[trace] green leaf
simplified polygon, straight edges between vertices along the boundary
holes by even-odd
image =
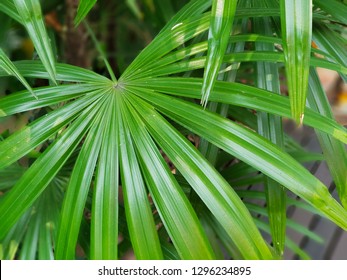
[[[58,223],[61,206],[63,195],[62,189],[66,187],[65,181],[61,181],[58,175],[52,182],[45,192],[41,195],[40,200],[40,211],[42,211],[42,221],[40,225],[38,251],[38,259],[43,260],[54,260],[54,245],[56,241],[56,230]]]
[[[291,1],[281,0],[281,21],[283,38],[283,48],[285,56],[285,62],[289,95],[291,103],[292,116],[296,122],[302,124],[304,118],[306,99],[308,88],[308,81],[310,60],[312,33],[312,0],[293,0]]]
[[[14,65],[1,48],[0,49],[0,68],[1,68],[9,74],[14,76],[22,83],[24,87],[26,87],[31,94],[37,99],[37,97],[30,86],[24,78],[19,72],[15,65]]]
[[[46,31],[44,23],[39,0],[13,0],[19,14],[21,18],[20,22],[25,26],[42,61],[42,62],[46,69],[49,74],[51,80],[56,84],[56,79],[55,58],[52,49],[49,37]]]
[[[170,118],[224,150],[259,170],[265,174],[307,201],[323,213],[331,220],[342,228],[347,230],[347,213],[343,208],[330,194],[327,187],[296,161],[273,144],[251,131],[234,123],[229,120],[204,110],[200,107],[191,103],[150,91],[140,93],[137,89],[136,93],[142,98],[154,104],[155,107]]]
[[[228,45],[237,4],[237,0],[213,0],[212,6],[211,19],[209,30],[208,43],[208,47],[207,58],[205,64],[202,92],[201,104],[206,107],[210,93],[212,89],[217,78],[218,72],[222,63],[225,52]]]
[[[31,123],[27,126],[13,134],[4,141],[0,142],[0,169],[8,166],[30,152],[47,139],[77,117],[84,108],[100,97],[98,96],[88,96],[68,104],[63,107],[52,112],[46,116],[42,117]]]
[[[288,238],[287,237],[285,242],[287,247],[290,249],[300,257],[301,259],[305,260],[309,260],[312,258],[303,250],[294,242],[290,239]],[[258,227],[259,228],[268,233],[270,233],[271,232],[269,227],[265,222],[258,219],[255,219],[255,222]]]
[[[149,105],[142,101],[129,96],[136,109],[145,121],[151,134],[163,150],[193,188],[213,214],[225,229],[233,240],[238,240],[236,245],[245,259],[271,259],[273,257],[263,239],[253,223],[252,219],[242,202],[237,195],[222,177],[188,140],[178,133],[169,123]],[[227,214],[228,220],[224,219]]]
[[[315,241],[318,243],[322,244],[324,242],[323,238],[306,227],[294,221],[295,220],[288,219],[287,222],[288,228],[290,228],[301,234],[306,236]],[[266,217],[269,215],[268,214],[265,207],[260,206],[256,204],[245,202],[246,205],[248,209],[252,212],[257,215],[261,215]]]
[[[316,132],[325,157],[327,163],[337,188],[338,194],[343,206],[347,209],[347,152],[344,144],[338,141],[331,136],[321,132],[317,130]],[[319,77],[314,69],[311,69],[310,73],[309,82],[309,88],[308,103],[311,108],[317,112],[329,118],[333,119],[333,114],[330,107],[329,102],[323,89],[320,83]]]
[[[78,84],[80,85],[64,85],[53,87],[47,87],[35,89],[33,90],[35,94],[39,97],[39,99],[35,99],[25,91],[20,92],[12,94],[1,99],[0,106],[0,117],[8,116],[23,112],[57,104],[71,99],[79,97],[83,95],[87,95],[92,98],[92,96],[105,92],[106,88],[101,88],[94,85]]]
[[[330,14],[331,16],[346,25],[347,24],[347,20],[346,16],[347,12],[347,5],[343,3],[340,2],[342,1],[330,0],[328,1],[324,0],[314,0],[314,4],[321,8],[323,10]]]
[[[60,81],[73,82],[80,82],[95,84],[101,84],[105,85],[112,82],[107,78],[90,70],[67,64],[57,63],[56,66],[57,72],[56,79]],[[41,61],[15,61],[14,64],[22,75],[25,77],[47,79],[49,79],[49,75],[45,69]],[[8,76],[8,74],[0,69],[0,76]]]
[[[27,227],[30,221],[31,213],[31,208],[29,208],[20,218],[14,225],[10,230],[5,237],[1,238],[0,249],[0,259],[3,260],[12,260],[16,257],[16,253],[19,247],[23,237],[25,234],[25,230],[22,229],[28,228]]]
[[[162,221],[171,238],[172,241],[182,259],[214,259],[212,250],[205,234],[204,233],[194,210],[163,159],[153,141],[146,130],[142,121],[130,104],[126,104],[126,107],[122,106],[122,114],[127,126],[130,130],[135,144],[143,174],[145,180]]]
[[[18,13],[16,8],[12,0],[3,0],[1,1],[0,2],[0,11],[4,12],[5,13],[12,18],[18,22],[21,22],[22,18],[21,17]]]
[[[141,75],[142,71],[142,67],[147,67],[151,64],[156,62],[158,58],[160,58],[167,54],[185,42],[207,30],[209,25],[208,20],[210,16],[202,13],[209,5],[209,1],[195,0],[197,1],[192,1],[183,8],[162,30],[155,38],[135,59],[124,72],[121,78],[128,81],[128,80],[136,78],[136,75]],[[199,8],[198,4],[204,2]]]
[[[31,260],[35,259],[36,252],[37,252],[40,227],[42,220],[42,218],[43,212],[39,210],[41,210],[39,205],[35,205],[38,207],[34,207],[35,211],[32,216],[29,223],[25,237],[22,243],[22,247],[20,251],[19,259],[22,260]]]
[[[83,112],[62,135],[52,144],[45,151],[34,163],[9,192],[3,198],[0,205],[0,241],[13,225],[20,217],[33,203],[44,190],[67,160],[79,143],[85,134],[95,113],[100,109],[100,106],[91,106]],[[20,142],[20,146],[27,142],[24,140]],[[42,130],[45,126],[41,126]]]
[[[122,186],[128,229],[136,258],[141,260],[150,259],[163,259],[163,254],[161,251],[160,244],[151,209],[148,198],[148,195],[135,151],[133,141],[130,132],[124,124],[120,114],[120,108],[117,106],[118,118],[119,122],[120,150],[121,156],[120,160],[122,181]]]
[[[102,143],[102,138],[106,123],[101,121],[105,110],[111,97],[107,96],[98,101],[99,109],[92,117],[91,126],[84,141],[83,145],[74,166],[64,199],[61,214],[55,250],[55,259],[75,259],[75,251],[83,214],[88,193],[96,165]],[[93,257],[100,258],[100,254],[95,254]],[[118,236],[114,236],[115,240]]]
[[[126,3],[129,8],[134,14],[138,19],[142,20],[143,18],[143,13],[142,13],[140,8],[139,5],[136,0],[126,0]]]
[[[138,74],[137,78],[140,79],[158,76],[162,76],[200,69],[204,67],[204,65],[206,58],[204,57],[199,57],[188,60],[177,62],[162,68],[157,68],[147,72],[142,72]],[[259,61],[270,62],[284,62],[284,57],[283,53],[275,52],[259,52],[248,51],[246,52],[229,54],[224,56],[223,62],[229,63],[242,62]],[[312,57],[310,61],[310,65],[312,66],[324,68],[336,71],[347,75],[347,67],[340,64],[323,59]],[[229,71],[229,69],[227,68],[220,71]]]
[[[183,8],[176,13],[168,23],[164,26],[160,32],[161,33],[163,33],[170,29],[171,29],[182,21],[186,19],[200,15],[210,7],[211,7],[211,4],[212,0],[192,0],[187,3]],[[206,20],[208,21],[208,17]]]
[[[315,42],[318,46],[320,48],[333,57],[332,61],[336,61],[340,64],[346,67],[347,65],[347,53],[346,44],[342,38],[338,36],[336,32],[332,30],[328,27],[322,24],[315,24],[313,32],[313,37]],[[347,73],[344,73],[345,74],[340,76],[347,82]]]
[[[281,96],[268,91],[245,85],[238,83],[234,83],[217,81],[211,94],[210,101],[225,103],[240,106],[265,112],[289,118],[291,117],[289,101],[286,97]],[[140,87],[149,88],[172,95],[194,98],[199,98],[202,80],[197,78],[172,78],[154,78],[147,80],[143,80],[136,82],[131,82],[131,85],[136,85],[136,87]],[[343,142],[347,144],[347,130],[336,122],[326,117],[320,115],[307,108],[306,111],[306,116],[304,120],[304,124],[314,127],[333,136]]]
[[[113,93],[108,99],[109,105],[104,107],[105,120],[103,125],[105,126],[103,131],[96,132],[101,134],[101,146],[95,180],[95,185],[93,195],[91,230],[91,248],[90,259],[118,259],[118,196],[119,176],[118,171],[119,167],[118,144],[119,141],[118,137],[115,95]]]
[[[74,20],[74,23],[76,27],[80,24],[80,23],[86,16],[93,7],[97,1],[98,0],[80,0],[80,2],[77,10],[77,14]]]
[[[284,251],[286,231],[286,191],[279,183],[270,178],[265,177],[264,180],[267,208],[272,239],[273,246],[278,254],[282,255]],[[284,148],[284,135],[282,125],[282,120],[279,116],[275,116],[264,112],[260,112],[257,114],[258,118],[258,133],[268,139],[282,149]],[[277,65],[273,63],[257,62],[256,66],[257,74],[257,79],[256,81],[258,88],[262,88],[275,93],[280,94],[280,87],[278,69]],[[268,18],[256,18],[253,22],[255,32],[267,35],[271,35],[272,33],[270,22]],[[259,42],[254,45],[257,51],[274,51],[274,45]]]

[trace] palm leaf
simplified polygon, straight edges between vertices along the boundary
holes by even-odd
[[[254,133],[232,122],[201,109],[188,102],[181,101],[171,97],[148,91],[142,92],[136,89],[135,93],[152,103],[155,104],[156,108],[172,119],[213,143],[244,161],[278,182],[313,205],[338,225],[343,228],[347,228],[346,217],[347,219],[347,212],[332,197],[325,186],[292,158],[277,147]],[[204,121],[203,125],[200,119],[201,117]]]
[[[42,61],[46,69],[49,74],[51,80],[56,83],[55,57],[54,57],[51,45],[50,40],[45,28],[39,0],[14,0],[14,3],[17,9],[19,15],[21,19],[20,22],[25,26]]]
[[[139,155],[141,169],[153,200],[164,224],[181,258],[186,259],[209,259],[213,258],[213,253],[194,211],[177,182],[174,178],[160,154],[155,144],[148,134],[143,125],[141,120],[129,103],[127,106],[122,108],[122,113],[127,125],[130,130]],[[189,228],[185,225],[189,224]]]
[[[217,81],[210,97],[211,101],[226,103],[253,109],[289,118],[291,117],[289,101],[285,97],[260,89],[237,83],[229,83]],[[137,82],[131,82],[137,87],[154,89],[155,90],[172,95],[193,98],[199,98],[199,94],[202,82],[202,80],[198,78],[176,78],[154,78],[147,81],[145,80],[141,80]],[[306,109],[306,116],[304,123],[327,133],[332,136],[347,144],[347,130],[343,127],[330,119]]]
[[[286,228],[286,193],[284,188],[277,182],[272,179],[265,177],[264,183],[265,187],[268,214],[269,218],[269,223],[271,230],[272,241],[276,251],[279,255],[283,254],[285,244]],[[280,148],[284,149],[284,140],[282,124],[282,118],[262,112],[258,112],[258,130],[259,134],[270,140]],[[280,90],[279,77],[277,65],[272,63],[258,62],[256,67],[257,71],[257,84],[258,88],[262,88],[280,94]],[[271,27],[269,19],[257,18],[253,22],[255,31],[268,35],[271,35]],[[256,50],[261,51],[274,51],[274,45],[263,43],[256,43],[255,46]]]
[[[73,82],[79,83],[81,82],[93,84],[103,84],[112,83],[109,79],[103,76],[92,71],[71,65],[58,63],[56,64],[57,74],[56,78],[58,81]],[[47,79],[51,78],[40,61],[15,61],[14,64],[22,75],[25,77]],[[8,74],[0,69],[0,76],[7,76]]]
[[[136,108],[144,119],[148,125],[149,130],[155,139],[196,192],[201,198],[220,222],[233,240],[238,240],[237,245],[244,258],[249,259],[262,259],[272,258],[271,254],[262,238],[255,228],[249,215],[236,195],[221,176],[219,175],[186,139],[181,136],[157,113],[145,103],[132,98],[133,104],[139,103]],[[229,217],[228,222],[224,219],[226,212]],[[178,153],[181,157],[177,158]],[[175,141],[168,141],[170,139]]]
[[[347,209],[347,153],[344,144],[331,137],[331,136],[321,132],[317,131],[317,135],[320,143],[327,163],[337,188],[338,194],[343,206]],[[311,69],[310,73],[309,86],[310,92],[309,90],[308,103],[312,109],[329,118],[333,118],[332,112],[330,108],[329,102],[321,85],[317,74],[315,70]]]
[[[99,101],[99,110],[93,117],[92,123],[75,164],[64,199],[60,221],[55,252],[55,259],[75,259],[75,251],[81,222],[86,201],[89,189],[100,150],[101,146],[105,122],[100,122],[103,115],[104,104],[108,101],[108,98],[104,98]],[[94,253],[96,258],[100,258],[100,254]],[[96,238],[101,238],[97,234]],[[101,254],[103,256],[107,255]]]
[[[4,12],[5,13],[9,16],[14,19],[18,22],[21,22],[22,18],[21,17],[18,13],[16,7],[13,2],[12,0],[2,0],[0,3],[0,11]]]
[[[86,96],[86,97],[78,100],[50,113],[47,117],[38,119],[9,137],[4,141],[0,142],[1,151],[0,154],[0,167],[3,168],[8,166],[28,153],[51,136],[77,117],[83,109],[94,101],[98,99],[98,96],[90,97],[92,96]],[[12,146],[16,146],[17,148],[13,150]]]
[[[57,141],[47,149],[45,151],[35,162],[21,178],[6,196],[2,200],[0,206],[0,239],[2,239],[12,226],[33,203],[59,171],[79,143],[86,132],[94,115],[98,110],[99,106],[91,106],[86,110],[85,110]],[[25,143],[27,141],[22,141],[21,144]],[[28,145],[32,144],[29,140]],[[0,143],[5,143],[6,141]],[[29,151],[23,153],[25,154]]]
[[[91,245],[91,259],[118,259],[118,184],[118,136],[117,131],[115,97],[111,96],[108,101],[109,101],[108,107],[105,108],[109,115],[105,124],[104,131],[97,131],[102,135],[99,159],[96,175],[95,186],[92,208]]]
[[[126,212],[129,232],[133,246],[135,255],[137,259],[161,259],[163,255],[160,246],[158,235],[156,230],[152,212],[149,202],[144,180],[141,172],[139,163],[136,154],[133,141],[129,132],[129,130],[125,130],[125,125],[121,119],[119,108],[118,110],[119,128],[121,161],[120,159],[122,180],[122,187],[124,195],[125,210]]]
[[[80,23],[86,16],[93,7],[97,1],[98,0],[81,0],[78,7],[77,12],[77,14],[74,20],[75,27],[76,25],[77,27]]]
[[[223,60],[223,57],[229,42],[234,16],[236,10],[237,0],[214,0],[212,4],[211,20],[209,30],[208,47],[207,58],[205,64],[204,77],[202,89],[202,94],[201,103],[205,108],[207,103],[210,93],[217,78],[218,72]]]
[[[302,124],[304,116],[304,112],[308,87],[308,78],[311,48],[312,26],[312,0],[297,0],[289,1],[281,0],[281,18],[283,38],[283,48],[285,56],[285,61],[288,84],[288,88],[291,104],[292,115],[296,122]]]
[[[37,98],[37,97],[30,86],[21,74],[16,67],[7,56],[1,48],[0,49],[0,68],[2,68],[7,74],[15,76],[34,97]]]
[[[336,19],[345,24],[347,24],[346,14],[347,12],[347,5],[336,0],[330,0],[328,4],[327,1],[321,0],[314,0],[314,4],[321,8],[323,10],[330,14],[334,19]]]

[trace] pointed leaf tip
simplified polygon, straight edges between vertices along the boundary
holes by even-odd
[[[38,100],[38,98],[36,94],[35,94],[33,90],[25,79],[13,63],[8,57],[2,49],[0,47],[0,68],[4,69],[9,75],[15,76],[30,93]]]
[[[297,0],[289,1],[281,0],[281,21],[283,36],[283,48],[285,57],[286,77],[287,75],[289,97],[291,105],[292,116],[298,124],[302,123],[303,116],[305,107],[308,88],[308,80],[310,64],[312,33],[312,0]]]
[[[204,77],[202,89],[202,100],[201,102],[204,107],[206,107],[211,91],[217,78],[220,67],[221,66],[226,49],[229,42],[231,30],[233,22],[236,9],[237,0],[214,0],[212,6],[211,18],[210,23],[208,45],[208,51],[205,66]]]
[[[77,14],[74,20],[74,24],[76,28],[84,19],[93,7],[96,4],[97,0],[81,0],[78,7],[77,12]]]

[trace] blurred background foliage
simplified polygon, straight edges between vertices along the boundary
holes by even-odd
[[[190,1],[184,0],[121,0],[98,0],[88,14],[87,21],[117,78],[120,76],[145,47],[149,45],[156,36],[177,12]],[[14,226],[0,245],[0,259],[54,259],[54,252],[51,245],[55,242],[63,198],[76,160],[81,150],[80,145],[42,194]],[[79,0],[40,0],[41,5],[48,34],[53,46],[52,50],[57,61],[85,68],[110,78],[110,74],[84,22],[75,27],[76,16]],[[272,242],[271,230],[267,210],[266,193],[262,185],[267,177],[254,168],[221,150],[214,150],[206,141],[182,126],[171,121],[174,126],[213,163],[216,168],[234,188],[252,214],[256,225],[268,242]],[[203,213],[201,223],[212,247],[216,258],[243,258],[234,242],[192,190],[189,184],[161,149],[162,154],[183,190],[190,197],[191,203],[198,213]],[[0,11],[0,46],[13,61],[39,59],[34,46],[24,27]],[[52,136],[45,142],[14,164],[0,172],[0,195],[10,189],[32,164],[58,137]],[[346,124],[347,91],[344,81],[333,71],[321,77],[338,120],[342,125]],[[1,141],[8,138],[10,134],[65,104],[58,104],[18,114],[1,119],[0,126]],[[92,188],[88,193],[78,240],[77,257],[83,259],[90,258],[91,252],[90,240],[93,193]],[[255,111],[235,106],[226,107],[212,103],[208,109],[212,111],[223,112],[223,107],[228,118],[254,131],[259,130],[260,123]],[[286,151],[301,163],[325,160],[320,151],[310,151],[296,142],[288,133],[283,136],[282,145]],[[118,254],[119,258],[134,258],[128,225],[125,220],[125,211],[120,190]],[[257,74],[255,63],[245,61],[240,68],[240,63],[232,63],[226,71],[234,77],[227,77],[243,84],[257,86]],[[164,259],[176,259],[180,258],[169,237],[153,204],[151,206],[163,253]],[[331,21],[329,14],[318,6],[314,6],[317,24],[321,21],[341,36],[342,45],[346,46],[347,34],[345,23]],[[23,89],[23,85],[13,76],[0,77],[0,96],[6,96]],[[257,32],[257,24],[262,25],[262,21],[253,21],[246,17],[245,21],[241,19],[234,22],[234,34]],[[289,219],[286,226],[304,235],[318,243],[324,242],[320,236],[296,222]],[[292,194],[288,194],[287,208],[294,206],[320,216],[318,211]],[[295,253],[297,257],[307,259],[311,257],[288,237],[281,236],[287,248]],[[237,42],[228,51],[240,52],[265,47],[255,42]],[[38,78],[26,78],[33,88],[53,85],[52,81]],[[287,95],[287,86],[284,67],[279,67],[280,91]],[[176,76],[191,77],[201,77],[204,73],[203,69],[195,69]],[[205,32],[200,37],[191,39],[187,45],[206,40],[209,35]],[[254,1],[239,1],[251,6]],[[274,20],[272,24],[279,29],[279,23]],[[281,51],[280,44],[273,44]],[[312,42],[312,48],[318,47]],[[186,47],[180,45],[177,50]],[[288,128],[292,125],[286,121]],[[328,82],[324,84],[324,76]],[[278,249],[279,256],[283,253]],[[267,118],[266,112],[262,117]],[[193,98],[182,98],[189,100]]]

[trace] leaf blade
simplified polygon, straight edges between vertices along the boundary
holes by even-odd
[[[139,162],[134,147],[135,144],[132,139],[130,133],[126,128],[119,109],[118,108],[119,126],[121,162],[120,161],[125,208],[129,232],[135,255],[137,259],[162,259],[163,255],[153,217],[152,211],[150,206],[143,176],[141,173]]]
[[[202,109],[198,106],[191,103],[156,93],[146,91],[146,94],[139,94],[140,97],[153,103],[158,110],[180,124],[186,127],[205,138],[217,146],[245,162],[261,171],[304,199],[309,202],[342,228],[347,229],[347,212],[330,194],[325,186],[296,161],[273,144],[254,133],[226,119]],[[201,122],[201,117],[205,122]]]
[[[254,109],[288,118],[291,117],[289,100],[285,97],[254,87],[252,87],[238,83],[228,83],[220,81],[217,81],[211,96],[212,101],[224,103]],[[177,78],[171,77],[169,78],[154,78],[137,82],[138,83],[132,82],[130,86],[135,88],[140,87],[148,88],[171,95],[192,98],[199,98],[202,80],[198,78]],[[322,116],[309,109],[306,109],[306,116],[304,120],[304,124],[314,127],[331,135],[343,142],[347,144],[347,129],[330,119]]]
[[[220,175],[189,141],[180,135],[166,122],[162,116],[152,109],[145,102],[137,101],[132,96],[133,104],[138,103],[137,109],[141,114],[148,126],[150,132],[160,146],[209,208],[223,226],[229,233],[233,240],[237,240],[237,246],[245,259],[269,259],[273,258],[268,247],[254,225],[251,217],[238,196]],[[225,219],[225,215],[228,215],[228,219]]]
[[[104,107],[102,106],[107,99],[108,98],[104,98],[99,101],[98,108],[100,109],[92,115],[91,125],[75,164],[72,172],[67,190],[65,195],[61,212],[56,244],[55,249],[55,259],[75,259],[75,255],[76,245],[82,220],[83,213],[94,171],[101,147],[102,135],[104,134],[98,133],[104,129],[105,122],[101,122]]]
[[[56,79],[55,58],[52,49],[51,45],[50,40],[46,31],[41,10],[41,6],[39,0],[14,0],[14,3],[21,18],[21,22],[26,28],[40,57],[46,69],[49,74],[51,80],[56,84]]]
[[[286,191],[279,183],[269,177],[265,177],[264,181],[266,197],[266,201],[270,227],[272,240],[273,245],[277,253],[281,256],[283,255],[286,236]],[[284,134],[282,124],[282,118],[263,112],[258,112],[258,130],[259,134],[270,140],[283,150],[284,146]],[[280,94],[280,89],[278,69],[277,65],[273,63],[257,62],[256,67],[257,74],[256,81],[258,87]],[[256,18],[253,22],[255,32],[271,36],[271,26],[268,18]],[[255,43],[255,49],[261,51],[274,51],[274,46],[266,43]]]
[[[0,238],[1,240],[11,227],[32,204],[43,191],[61,168],[83,137],[93,115],[98,108],[91,107],[89,110],[85,110],[79,117],[59,139],[51,145],[45,151],[34,163],[10,191],[6,195],[1,201],[0,206]]]
[[[140,161],[143,173],[154,202],[165,226],[181,258],[186,259],[213,259],[213,253],[206,237],[202,230],[201,226],[195,213],[177,182],[174,178],[160,154],[156,146],[144,128],[143,123],[134,110],[127,107],[127,111],[122,111],[124,117],[131,132],[141,160]],[[189,224],[189,229],[185,226]]]
[[[283,39],[283,48],[285,56],[285,61],[288,85],[288,89],[291,103],[292,116],[296,122],[302,124],[304,116],[304,112],[308,87],[308,80],[310,60],[312,33],[312,0],[297,0],[289,1],[281,0],[280,4],[281,10],[281,20]]]
[[[15,76],[30,93],[37,99],[37,97],[34,92],[30,86],[24,78],[20,73],[16,67],[7,56],[4,51],[0,48],[0,68],[1,68],[7,72],[9,74]]]
[[[117,119],[115,110],[116,104],[114,95],[109,97],[109,106],[105,107],[105,119],[104,130],[99,132],[103,134],[98,163],[95,186],[93,196],[91,230],[91,251],[90,255],[91,259],[100,259],[107,260],[118,259],[118,202],[118,190],[119,182],[118,165],[119,157],[118,148],[119,144],[118,142]]]
[[[93,7],[96,4],[97,0],[80,0],[80,2],[77,10],[77,14],[74,20],[75,27],[77,27],[86,16]]]
[[[233,0],[214,0],[212,4],[211,20],[210,25],[208,39],[208,47],[207,58],[205,64],[204,75],[203,80],[201,104],[206,107],[209,96],[215,82],[217,78],[218,72],[223,60],[224,55],[228,44],[235,13],[236,9],[237,1]]]

